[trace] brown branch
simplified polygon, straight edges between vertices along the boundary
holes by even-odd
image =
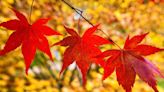
[[[94,26],[93,23],[92,23],[86,18],[81,14],[84,12],[74,7],[69,3],[64,0],[60,0],[67,5],[72,9],[78,14],[87,22],[92,26]],[[106,34],[103,30],[99,29],[97,30],[100,30],[107,38],[107,39],[120,49],[122,48],[112,40],[108,34]]]

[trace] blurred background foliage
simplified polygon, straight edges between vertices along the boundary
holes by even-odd
[[[123,88],[117,83],[115,73],[108,78],[104,81],[101,80],[103,72],[103,69],[93,64],[90,69],[88,73],[88,78],[86,88],[81,87],[81,76],[73,63],[63,74],[59,79],[59,70],[60,72],[62,61],[61,63],[63,53],[65,49],[64,47],[55,46],[50,49],[54,58],[53,62],[48,59],[46,55],[45,55],[38,50],[35,59],[29,71],[29,75],[27,76],[24,71],[25,69],[24,61],[22,56],[20,47],[4,56],[0,56],[0,92],[110,92],[124,92]],[[159,0],[65,0],[75,7],[83,11],[83,15],[94,24],[101,23],[101,29],[112,38],[115,42],[122,47],[128,34],[132,36],[137,34],[149,32],[150,33],[147,37],[143,42],[154,46],[160,47],[164,47],[164,4]],[[75,12],[60,0],[35,0],[31,17],[32,21],[33,22],[42,17],[49,17],[52,19],[48,25],[54,29],[65,35],[63,36],[53,36],[48,38],[50,45],[62,39],[67,35],[64,29],[63,24],[73,28],[77,29],[80,34],[82,34],[86,28],[91,26],[84,20]],[[0,14],[0,23],[11,19],[16,18],[14,14],[9,8],[13,7],[25,14],[29,18],[29,14],[32,0],[0,0],[0,7],[1,5]],[[159,67],[162,73],[164,74],[164,51],[156,54],[146,57]],[[142,81],[137,77],[133,90],[133,92],[153,92],[152,88]],[[8,30],[0,27],[0,48],[2,49],[5,43],[12,31],[8,31]],[[164,79],[157,78],[158,82],[158,86],[159,92],[164,92]],[[106,45],[99,48],[103,51],[112,48],[117,48],[110,45]],[[101,31],[96,33],[104,37],[105,36]]]

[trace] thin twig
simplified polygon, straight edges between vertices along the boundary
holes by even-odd
[[[34,1],[36,0],[32,0],[31,6],[29,14],[29,21],[31,24],[31,17],[33,9]]]
[[[60,0],[63,2],[76,12],[78,14],[87,22],[92,26],[94,26],[93,23],[92,23],[86,18],[82,15],[82,12],[84,12],[74,7],[69,3],[64,0]],[[108,40],[118,47],[120,49],[122,48],[112,40],[109,35],[104,32],[103,30],[99,29],[97,30],[99,30],[106,36]],[[79,13],[79,11],[80,11],[80,12]]]
[[[64,0],[61,0],[66,4],[77,13],[86,21],[91,25],[94,26],[90,21],[83,16],[81,12],[82,12],[82,11],[74,7],[70,4]],[[80,11],[80,12],[79,13],[79,11]]]

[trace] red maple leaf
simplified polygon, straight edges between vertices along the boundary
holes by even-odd
[[[0,51],[0,55],[3,55],[15,49],[21,45],[22,43],[22,52],[25,60],[26,70],[26,75],[27,73],[29,68],[34,58],[36,51],[37,48],[43,52],[45,52],[52,60],[52,56],[49,47],[48,41],[45,36],[58,35],[60,34],[57,32],[45,25],[48,21],[50,19],[43,18],[38,20],[34,23],[32,25],[28,23],[28,22],[25,16],[16,10],[14,8],[13,10],[16,15],[18,19],[9,20],[9,21],[1,23],[0,26],[4,27],[10,30],[12,30],[14,31],[10,36],[5,45],[3,50]]]
[[[118,50],[116,49],[108,50],[104,52],[97,56],[97,58],[103,58],[109,56],[111,57],[107,60],[107,61],[104,67],[104,72],[103,79],[105,79],[113,73],[116,68],[116,70],[117,80],[120,85],[122,85],[126,92],[131,92],[131,89],[135,81],[136,74],[144,81],[150,85],[154,90],[155,92],[159,92],[158,91],[156,87],[157,83],[156,82],[155,75],[159,75],[164,78],[156,66],[141,56],[146,56],[154,53],[160,51],[164,50],[164,49],[160,49],[152,46],[143,44],[139,44],[145,37],[148,33],[144,34],[135,36],[130,39],[128,37],[125,43],[124,49]]]
[[[76,63],[82,74],[83,82],[83,87],[86,83],[86,75],[89,68],[92,62],[93,63],[94,63],[102,65],[103,63],[102,59],[96,59],[92,57],[95,56],[101,53],[101,52],[98,48],[99,45],[111,43],[107,40],[99,36],[93,34],[97,29],[98,25],[96,26],[94,26],[86,30],[83,36],[81,38],[78,34],[78,33],[73,30],[73,29],[65,27],[66,31],[72,36],[69,36],[65,38],[59,42],[58,42],[53,45],[69,46],[64,53],[63,63],[62,68],[60,73],[62,73],[68,66],[74,62],[76,62]]]

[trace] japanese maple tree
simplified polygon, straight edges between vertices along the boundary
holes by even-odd
[[[113,73],[116,68],[116,70],[117,80],[120,85],[122,85],[126,92],[131,92],[131,89],[135,81],[136,74],[144,81],[150,85],[154,90],[155,92],[159,92],[158,91],[156,87],[157,83],[156,82],[155,75],[158,75],[164,78],[164,77],[160,72],[156,66],[142,56],[147,56],[163,50],[164,50],[164,49],[157,48],[152,46],[143,44],[139,44],[145,37],[148,33],[144,34],[135,36],[130,39],[128,35],[128,38],[127,38],[123,49],[118,49],[120,50],[114,49],[108,50],[104,52],[97,56],[97,58],[103,58],[109,56],[110,56],[109,59],[108,58],[104,67],[104,74],[103,79],[105,79]]]
[[[9,20],[9,21],[1,23],[0,26],[7,28],[7,29],[15,31],[10,35],[10,36],[5,45],[3,50],[0,51],[0,55],[3,55],[15,49],[21,45],[22,45],[22,53],[24,57],[25,61],[26,69],[26,74],[34,58],[36,51],[36,49],[38,49],[47,54],[50,58],[52,61],[52,56],[50,51],[48,41],[45,36],[58,35],[59,35],[59,33],[55,31],[46,25],[44,25],[48,22],[49,18],[45,18],[39,19],[35,22],[32,25],[28,23],[28,21],[24,15],[16,10],[17,9],[13,9],[18,19]]]
[[[81,73],[82,74],[83,86],[85,86],[87,77],[86,77],[91,64],[95,63],[95,64],[99,65],[104,68],[103,81],[108,77],[116,70],[117,80],[120,85],[127,91],[125,92],[131,92],[133,86],[135,82],[136,75],[138,75],[140,79],[147,83],[151,87],[152,87],[155,92],[158,92],[157,85],[156,76],[164,77],[157,67],[152,63],[144,57],[164,50],[164,49],[158,48],[150,45],[142,44],[141,43],[148,33],[137,35],[131,38],[128,36],[125,42],[124,48],[122,49],[114,42],[110,39],[106,39],[93,33],[98,30],[99,25],[94,25],[88,20],[83,15],[83,10],[73,7],[70,3],[65,0],[60,0],[67,5],[72,9],[78,14],[80,15],[78,23],[80,24],[80,17],[82,18],[92,26],[86,30],[82,36],[77,32],[74,29],[63,26],[69,35],[62,40],[54,44],[55,45],[65,46],[66,49],[63,55],[62,66],[60,73],[61,75],[65,69],[70,65],[75,62]],[[52,61],[52,56],[46,36],[59,35],[61,34],[46,25],[50,18],[42,18],[37,20],[32,24],[30,24],[25,16],[21,13],[15,9],[12,9],[18,19],[13,19],[6,22],[0,23],[0,27],[3,27],[9,30],[12,30],[13,32],[9,37],[4,47],[0,52],[0,56],[4,55],[20,46],[21,46],[22,52],[25,62],[25,67],[26,65],[25,71],[28,75],[28,70],[35,56],[36,50],[38,49],[48,55]],[[120,49],[112,49],[102,52],[98,47],[105,44],[113,44],[117,45]],[[164,0],[147,0],[155,3],[159,3],[159,4],[164,2]],[[111,20],[117,20],[117,15],[108,13],[112,16]],[[32,0],[30,14],[30,19],[31,21],[31,16],[34,0]],[[137,0],[137,2],[144,3],[148,1],[142,0]],[[109,36],[104,31],[100,30],[105,35],[109,38]],[[135,15],[136,8],[131,7]],[[54,74],[53,78],[60,82]],[[59,84],[58,88],[62,87],[60,83]],[[48,6],[52,3],[47,3]],[[55,12],[57,10],[52,8]],[[157,19],[153,17],[152,20]],[[52,74],[54,72],[48,71]],[[48,10],[52,10],[49,7]],[[132,20],[130,17],[128,20]],[[48,67],[49,71],[50,69],[49,65]],[[96,1],[96,5],[97,3],[99,1]],[[64,13],[61,8],[62,13]],[[145,8],[145,6],[141,8]],[[58,16],[61,14],[57,14]],[[128,15],[128,17],[130,16],[132,15]],[[106,58],[107,56],[107,60],[105,60]],[[131,4],[131,2],[128,3]]]
[[[61,73],[71,64],[75,61],[82,74],[83,81],[83,85],[87,84],[86,83],[86,78],[87,72],[91,64],[91,63],[95,63],[101,65],[104,63],[102,59],[101,58],[97,59],[92,57],[98,55],[101,53],[101,52],[98,47],[99,46],[105,44],[111,44],[111,42],[97,35],[93,34],[97,29],[98,27],[98,25],[92,27],[88,29],[87,29],[82,37],[80,37],[78,33],[74,30],[70,28],[65,27],[66,31],[72,36],[69,36],[65,38],[59,42],[55,43],[54,45],[68,46],[68,47],[64,53],[63,59],[63,63],[61,71]]]

